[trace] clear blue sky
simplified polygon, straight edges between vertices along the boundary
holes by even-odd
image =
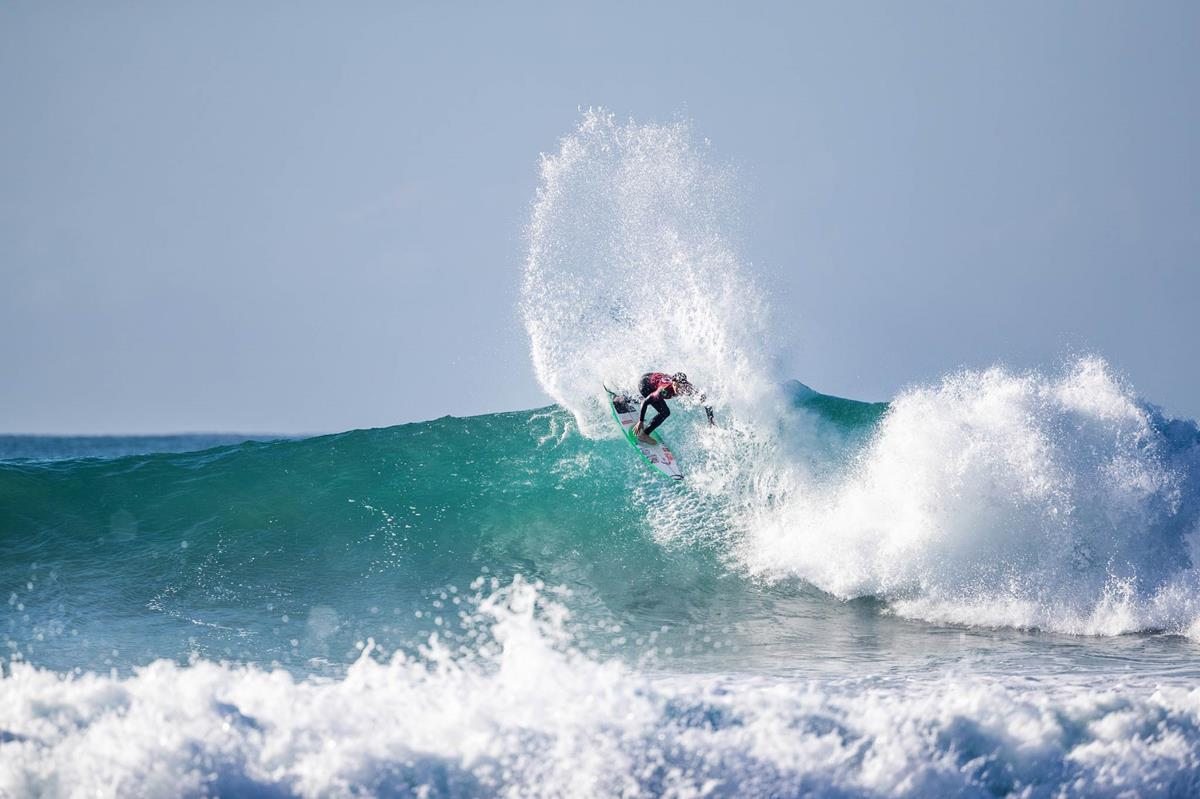
[[[1200,417],[1200,349],[1193,316],[1200,280],[1200,3],[693,3],[513,4],[417,3],[6,3],[0,13],[0,432],[326,431],[545,404],[532,373],[515,304],[539,151],[552,151],[589,105],[647,122],[687,117],[717,156],[736,165],[745,194],[739,251],[770,289],[776,314],[786,320],[785,374],[832,393],[875,400],[964,365],[1054,366],[1073,351],[1098,352],[1129,377],[1142,395],[1178,414]]]

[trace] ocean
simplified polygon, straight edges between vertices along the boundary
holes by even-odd
[[[1039,370],[952,370],[939,380],[913,383],[884,404],[833,397],[771,372],[772,344],[787,326],[763,281],[737,257],[727,225],[737,181],[682,124],[636,125],[593,110],[545,159],[528,230],[519,309],[536,375],[552,406],[311,437],[0,438],[0,796],[844,797],[848,796],[1200,796],[1200,430],[1192,420],[1170,418],[1095,354]],[[662,430],[685,468],[682,484],[655,475],[623,440],[604,406],[601,384],[625,388],[649,368],[687,371],[716,408],[717,427],[682,401]],[[647,268],[678,289],[669,302],[644,289]]]
[[[250,441],[191,452],[128,453],[132,440],[16,439],[22,457],[0,461],[0,582],[7,596],[0,704],[0,793],[7,795],[428,795],[432,796],[1193,795],[1200,787],[1200,711],[1195,624],[1200,593],[1190,555],[1196,524],[1195,426],[1146,415],[1141,440],[1111,421],[1108,451],[1052,439],[1087,418],[1024,419],[1046,435],[1046,461],[1069,472],[1054,485],[1039,483],[1045,464],[995,464],[987,441],[967,440],[959,450],[892,451],[892,437],[908,442],[931,396],[909,395],[888,406],[826,397],[794,383],[780,387],[796,426],[866,439],[831,506],[803,509],[812,521],[736,523],[725,506],[649,472],[622,439],[587,440],[560,408],[421,423],[298,440]],[[674,430],[681,459],[694,461],[702,430]],[[864,490],[891,500],[872,509]]]

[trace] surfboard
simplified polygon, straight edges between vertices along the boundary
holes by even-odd
[[[610,408],[615,419],[622,429],[626,439],[650,466],[657,471],[675,480],[683,480],[682,470],[676,457],[662,440],[660,436],[650,435],[656,442],[652,444],[639,440],[633,432],[639,416],[641,401],[627,394],[618,394],[604,386],[609,398]]]

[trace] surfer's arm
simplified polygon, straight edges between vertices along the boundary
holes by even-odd
[[[660,391],[656,391],[645,397],[640,407],[639,422],[644,423],[646,412],[648,407],[652,407],[654,403],[652,400],[657,398]]]
[[[648,435],[652,432],[670,416],[670,408],[661,396],[661,389],[647,396],[643,402],[640,413],[640,420],[635,430],[638,434]],[[647,406],[655,409],[656,413],[647,426],[644,419]]]
[[[707,416],[708,421],[710,425],[715,425],[715,422],[712,407],[706,403],[706,395],[702,392],[700,392],[697,400],[702,406]]]

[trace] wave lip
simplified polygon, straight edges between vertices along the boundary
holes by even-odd
[[[64,677],[16,663],[0,683],[0,790],[10,795],[200,795],[223,794],[294,795],[548,796],[933,795],[1193,795],[1200,787],[1200,689],[1127,683],[1096,690],[1095,685],[942,674],[923,680],[790,680],[693,675],[660,676],[587,656],[574,648],[566,624],[568,613],[551,591],[520,580],[478,595],[467,624],[475,626],[481,646],[472,650],[452,649],[433,637],[418,652],[382,657],[365,641],[362,656],[343,679],[295,679],[286,673],[200,661],[185,667],[161,660],[124,679],[93,674]]]

